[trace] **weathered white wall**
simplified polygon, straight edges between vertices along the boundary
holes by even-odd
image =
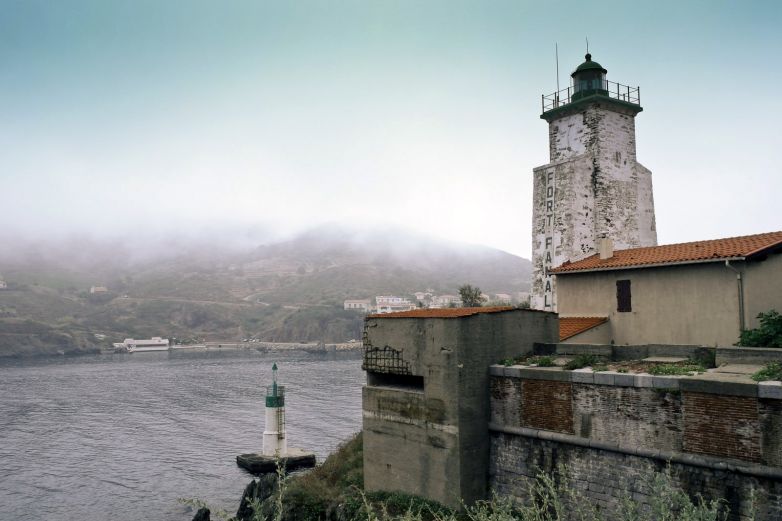
[[[749,263],[745,271],[744,277],[745,319],[747,329],[755,328],[759,326],[757,315],[762,312],[766,312],[773,309],[782,314],[782,254],[771,254],[765,261]]]
[[[688,344],[711,346],[730,346],[739,340],[739,321],[738,286],[735,273],[726,267],[723,261],[662,267],[565,274],[558,276],[559,316],[609,316],[610,341],[620,345],[649,344]],[[773,309],[782,310],[782,254],[772,254],[762,262],[733,262],[733,266],[742,272],[744,279],[744,299],[746,328],[758,327],[757,314]],[[632,312],[617,312],[616,280],[631,280]],[[585,343],[589,342],[582,334],[567,340],[573,343]]]
[[[550,164],[533,169],[533,219],[532,228],[533,274],[531,305],[534,309],[557,310],[555,282],[547,271],[568,260],[575,261],[593,254],[596,250],[597,239],[604,234],[613,239],[616,249],[657,245],[651,172],[636,161],[634,111],[608,102],[586,105],[578,112],[557,117],[549,123]]]

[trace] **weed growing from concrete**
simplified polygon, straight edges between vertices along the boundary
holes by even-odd
[[[771,362],[762,369],[752,375],[752,379],[756,381],[782,381],[782,363],[776,362]]]
[[[655,365],[649,368],[648,372],[653,375],[658,376],[664,375],[685,376],[692,376],[696,374],[705,372],[705,367],[698,363],[689,360],[687,363],[679,364],[668,363]]]
[[[552,367],[556,366],[554,358],[550,356],[539,356],[538,357],[534,357],[528,361],[540,367]]]
[[[580,354],[573,359],[566,363],[564,367],[567,370],[571,370],[580,369],[586,367],[591,367],[597,365],[601,365],[605,366],[605,362],[602,357],[590,354]]]

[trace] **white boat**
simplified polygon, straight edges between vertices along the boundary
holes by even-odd
[[[164,339],[160,337],[153,337],[149,339],[137,339],[127,338],[122,342],[114,343],[115,352],[129,353],[140,352],[167,351],[170,349],[170,344],[168,339]]]

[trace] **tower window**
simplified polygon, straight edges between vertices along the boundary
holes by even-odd
[[[619,163],[621,162],[621,152],[617,151],[616,153],[615,151],[615,160],[618,164]]]
[[[631,280],[617,280],[616,283],[617,307],[617,312],[632,312],[631,299]]]

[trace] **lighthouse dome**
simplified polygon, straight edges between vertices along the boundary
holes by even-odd
[[[587,53],[585,57],[586,61],[577,67],[577,68],[571,75],[573,79],[573,93],[571,96],[571,102],[592,95],[608,95],[606,76],[607,71],[598,63],[591,60],[591,54]]]
[[[597,70],[605,74],[607,73],[607,70],[602,67],[598,62],[592,61],[592,56],[588,52],[585,56],[585,62],[578,66],[571,76],[574,76],[580,72],[584,71],[593,70]]]

